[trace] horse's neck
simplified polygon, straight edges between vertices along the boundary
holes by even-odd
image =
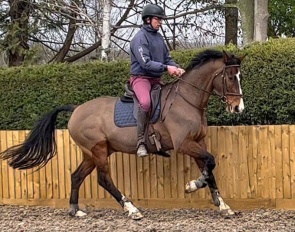
[[[184,81],[179,81],[179,92],[186,97],[187,100],[198,108],[206,108],[208,104],[209,98],[213,90],[213,77],[216,72],[221,69],[223,63],[215,62],[210,62],[198,68],[189,71],[183,76]]]

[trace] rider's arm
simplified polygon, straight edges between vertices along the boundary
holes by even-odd
[[[177,63],[175,63],[170,54],[167,47],[165,45],[165,60],[164,64],[167,65],[173,66],[180,67]]]
[[[182,69],[182,67],[181,69],[179,64],[175,63],[170,54],[166,46],[166,56],[165,61],[166,69],[170,75],[179,77],[180,76],[186,71]]]

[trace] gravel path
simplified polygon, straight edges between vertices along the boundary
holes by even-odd
[[[159,231],[202,231],[206,232],[213,231],[257,231],[261,232],[270,231],[291,232],[295,231],[295,211],[291,211],[262,209],[243,211],[237,212],[237,215],[229,219],[223,218],[216,210],[180,209],[169,210],[163,209],[140,209],[145,217],[139,221],[129,220],[123,210],[113,209],[89,209],[87,217],[79,218],[73,218],[67,215],[67,209],[56,209],[47,207],[25,206],[0,205],[0,231],[6,232],[39,231],[45,232],[60,231],[118,231],[148,231],[152,232]]]

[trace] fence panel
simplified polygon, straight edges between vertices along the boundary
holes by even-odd
[[[220,191],[225,199],[242,202],[245,206],[250,202],[254,203],[260,201],[260,204],[275,205],[277,200],[280,207],[295,208],[295,147],[294,143],[295,125],[271,125],[269,126],[233,126],[209,127],[206,139],[208,149],[215,157],[217,166],[214,171]],[[136,201],[140,201],[144,204],[156,205],[160,206],[163,201],[173,206],[177,205],[175,199],[181,200],[182,204],[189,206],[194,202],[201,200],[205,202],[201,206],[211,202],[209,189],[202,189],[197,192],[189,194],[184,193],[185,184],[192,179],[197,179],[200,173],[193,159],[173,151],[170,159],[152,155],[142,158],[130,154],[116,153],[109,158],[111,175],[116,185],[122,193]],[[0,161],[0,202],[18,203],[39,202],[47,200],[67,202],[70,196],[71,176],[82,160],[81,152],[70,136],[68,130],[56,130],[58,154],[43,168],[32,173],[32,170],[15,170],[9,167],[7,161]],[[95,202],[102,200],[107,201],[113,197],[98,185],[96,169],[91,175],[87,177],[80,190],[80,198]],[[23,142],[29,131],[0,131],[0,150],[2,151],[11,146]]]

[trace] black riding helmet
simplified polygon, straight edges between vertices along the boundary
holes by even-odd
[[[165,19],[166,17],[165,13],[163,8],[157,5],[153,4],[149,4],[147,5],[143,8],[142,15],[142,19],[144,20],[149,17],[157,17]]]

